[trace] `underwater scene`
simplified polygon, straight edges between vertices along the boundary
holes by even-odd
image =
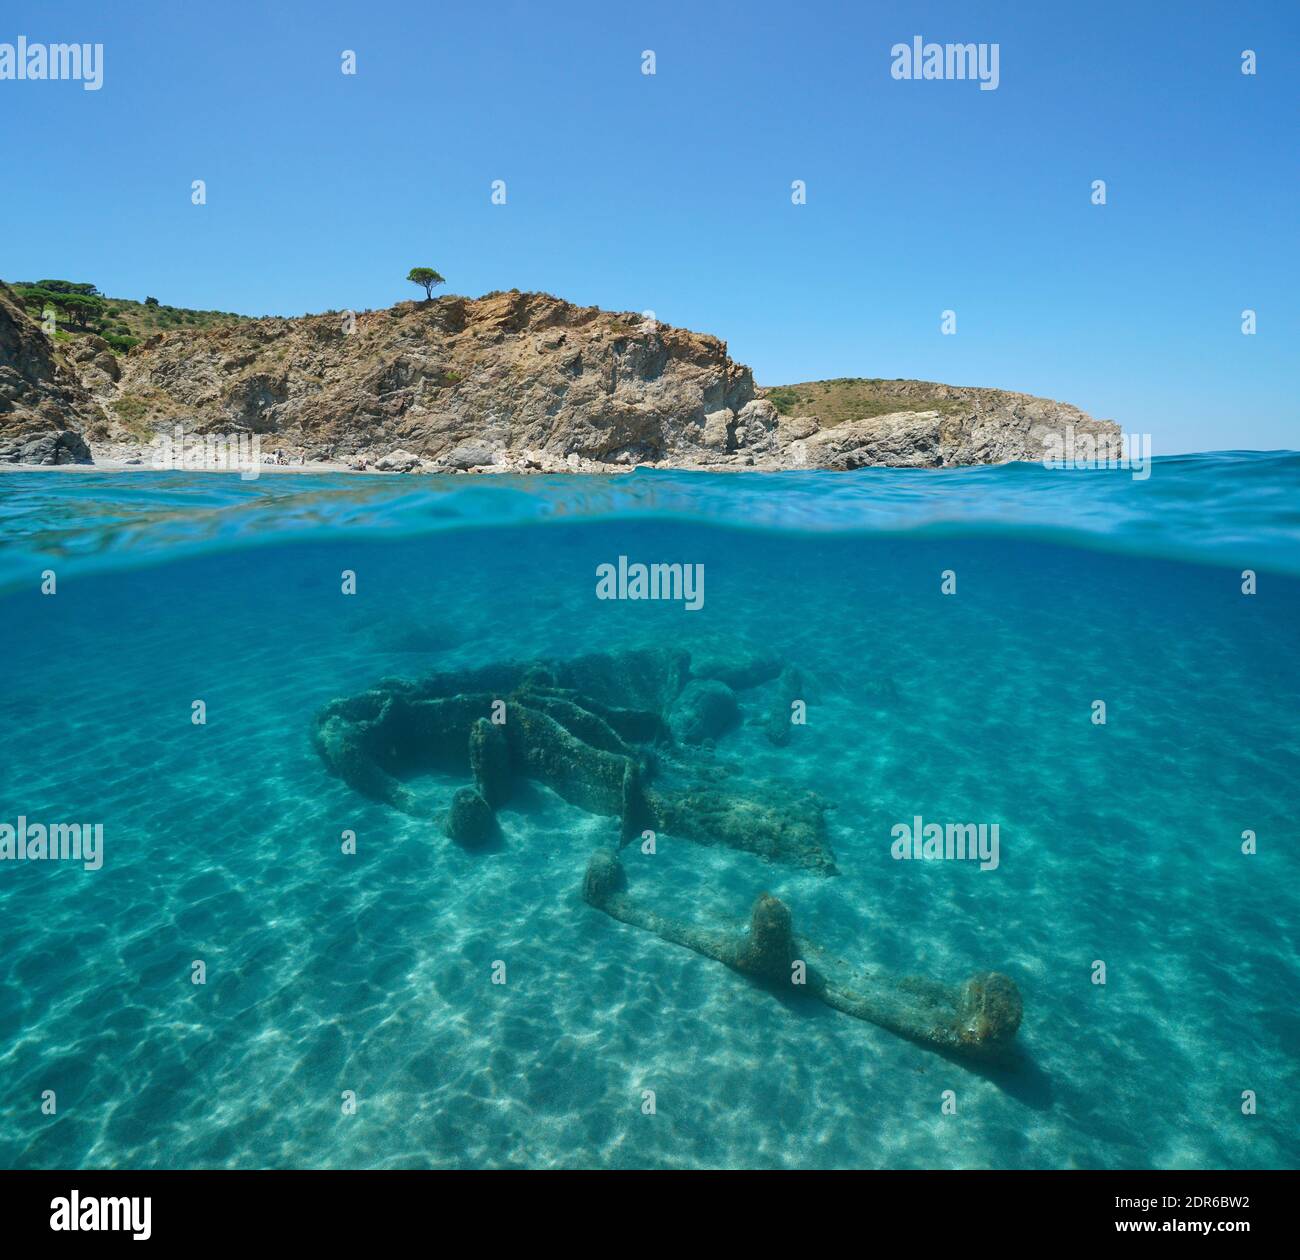
[[[1155,459],[1149,478],[1033,466],[757,475],[643,472],[608,478],[263,476],[50,470],[0,476],[0,1166],[12,1168],[1271,1168],[1296,1166],[1300,969],[1300,455],[1232,453]]]

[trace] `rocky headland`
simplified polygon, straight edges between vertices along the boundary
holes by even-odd
[[[876,465],[929,468],[1040,459],[1052,434],[1117,438],[1118,425],[1093,419],[1073,406],[1019,393],[912,381],[870,381],[872,405],[816,415],[816,391],[803,386],[762,389],[718,338],[625,314],[578,306],[541,293],[498,292],[475,299],[447,296],[373,311],[251,319],[157,332],[122,350],[94,333],[50,335],[25,309],[12,289],[0,282],[0,462],[48,465],[107,461],[148,464],[155,435],[257,435],[264,459],[278,450],[307,463],[396,472],[613,472],[639,466],[712,469],[855,468]]]

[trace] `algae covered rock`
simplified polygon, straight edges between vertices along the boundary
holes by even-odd
[[[692,663],[692,673],[696,678],[716,680],[737,691],[747,690],[761,685],[779,676],[783,666],[780,658],[774,654],[762,652],[741,652],[737,654],[722,656],[711,656]]]
[[[737,700],[731,688],[721,681],[696,679],[689,682],[677,698],[668,714],[668,723],[674,737],[681,743],[699,744],[719,737],[737,723],[739,716]]]
[[[802,672],[794,667],[786,667],[780,674],[764,720],[764,729],[770,743],[783,748],[790,740],[793,726],[792,717],[794,702],[800,700],[807,701],[807,682]]]

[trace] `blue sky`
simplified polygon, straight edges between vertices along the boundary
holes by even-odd
[[[532,288],[721,335],[762,384],[841,376],[916,377],[1017,389],[1058,398],[1152,436],[1156,453],[1236,447],[1299,447],[1297,269],[1300,3],[1220,3],[767,3],[407,3],[135,3],[6,4],[0,12],[0,41],[103,42],[104,86],[0,81],[0,126],[7,174],[0,200],[0,277],[89,279],[108,294],[255,314],[385,306],[417,294],[402,278],[413,264],[438,267],[453,293]],[[913,38],[1000,45],[1000,85],[892,79],[890,47]],[[1258,75],[1240,73],[1242,49],[1257,51]],[[1258,311],[1258,334],[1241,335],[1243,309]],[[207,181],[207,205],[191,205],[191,180]],[[1107,181],[1107,205],[1090,204],[1092,180]],[[340,73],[342,50],[356,51],[357,75]],[[957,335],[940,334],[942,311],[956,311]],[[506,180],[507,204],[491,204],[491,182]],[[793,179],[806,181],[807,205],[791,204]],[[641,74],[644,49],[656,52],[656,74]]]

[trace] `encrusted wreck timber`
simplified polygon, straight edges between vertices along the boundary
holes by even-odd
[[[503,731],[481,716],[472,724],[469,742],[469,754],[470,766],[477,788],[486,801],[495,809],[508,797],[510,784],[510,754],[508,742]]]
[[[671,835],[679,835],[705,845],[720,845],[755,854],[767,861],[792,864],[828,874],[839,874],[825,838],[824,805],[815,794],[765,789],[756,785],[743,794],[722,791],[708,784],[696,783],[685,786],[673,784],[660,791],[657,787],[647,788],[645,798],[656,829]]]
[[[688,654],[661,648],[496,666],[414,680],[386,679],[367,692],[333,701],[317,714],[313,740],[327,767],[357,791],[418,818],[431,816],[407,781],[417,774],[435,771],[472,778],[475,798],[461,797],[443,831],[482,842],[481,801],[493,812],[508,800],[516,778],[541,783],[578,808],[618,819],[620,840],[626,843],[648,828],[707,845],[723,845],[824,874],[837,874],[826,831],[824,802],[818,796],[767,783],[742,782],[739,770],[676,738],[669,715],[681,718],[680,700],[709,688],[731,694],[725,683],[693,679]]]
[[[992,1060],[1007,1054],[1022,1019],[1022,1001],[1016,985],[1009,977],[997,972],[977,972],[957,988],[917,977],[889,975],[879,969],[854,966],[830,954],[793,931],[791,912],[782,901],[764,892],[755,900],[748,928],[708,928],[668,917],[633,901],[627,892],[626,873],[616,852],[598,848],[590,860],[583,882],[583,899],[617,920],[638,927],[720,962],[741,973],[778,985],[792,985],[801,976],[803,990],[838,1010],[935,1049],[972,1058]]]

